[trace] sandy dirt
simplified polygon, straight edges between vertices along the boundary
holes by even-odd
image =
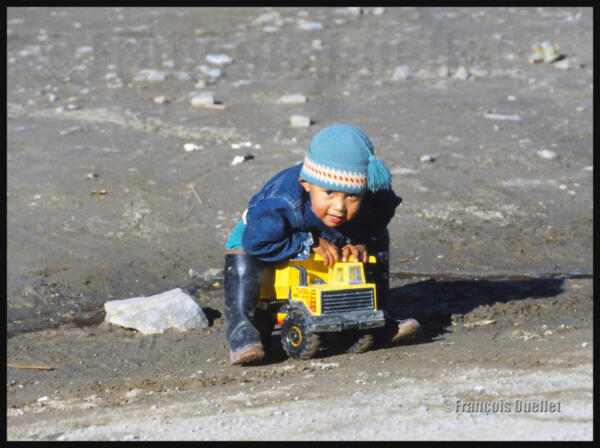
[[[344,8],[131,9],[127,8],[8,8],[7,13],[7,438],[20,440],[592,440],[593,401],[593,102],[592,8],[367,8],[360,11]],[[397,316],[418,318],[425,331],[417,341],[401,347],[381,347],[363,354],[345,354],[339,340],[331,337],[313,360],[295,362],[284,355],[275,332],[269,357],[257,367],[229,366],[223,323],[222,289],[218,273],[203,280],[203,272],[222,267],[224,242],[253,193],[278,171],[300,161],[312,136],[322,127],[339,122],[357,125],[370,134],[377,152],[394,174],[393,187],[404,200],[391,224],[392,303]],[[147,336],[104,323],[104,301],[156,294],[177,287],[183,288],[200,304],[210,321],[209,328]],[[532,44],[550,40],[559,45],[562,61],[529,64]],[[193,107],[189,99],[202,92],[213,92],[214,107]],[[310,128],[292,128],[288,119],[297,113],[313,119]],[[305,94],[306,104],[280,104],[282,94]],[[219,65],[208,61],[206,55],[227,55],[232,63]],[[235,166],[231,160],[249,153],[255,157]],[[200,149],[186,152],[184,144],[193,142]],[[49,370],[21,368],[34,365],[53,367]]]

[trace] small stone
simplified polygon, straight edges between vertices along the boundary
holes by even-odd
[[[582,65],[580,61],[576,58],[566,58],[559,60],[553,64],[554,66],[555,67],[560,69],[565,70],[573,68],[580,68]]]
[[[557,156],[557,154],[552,151],[544,149],[544,150],[537,151],[537,154],[541,157],[548,160],[555,159]]]
[[[231,64],[233,61],[230,57],[224,54],[210,54],[205,57],[207,62],[217,65],[222,65]]]
[[[418,172],[416,170],[408,168],[396,168],[391,171],[392,174],[405,175],[410,175],[415,174]]]
[[[214,98],[213,93],[209,92],[204,92],[197,95],[196,95],[191,98],[190,103],[195,107],[201,106],[212,105],[214,104]]]
[[[231,163],[232,166],[243,163],[244,161],[253,159],[254,157],[255,156],[249,153],[243,156],[235,156]]]
[[[196,69],[202,73],[213,78],[217,78],[221,77],[222,73],[222,70],[218,68],[211,68],[207,66],[203,65],[199,65]]]
[[[458,68],[456,72],[453,76],[453,78],[457,79],[464,80],[468,79],[470,75],[469,74],[464,66],[462,66]]]
[[[486,113],[485,115],[484,113],[484,118],[489,119],[499,120],[510,121],[521,121],[522,119],[518,114],[508,115],[502,114],[498,114]]]
[[[322,49],[323,47],[323,43],[322,41],[318,39],[314,39],[311,43],[311,47],[314,49]]]
[[[423,163],[432,163],[435,159],[433,156],[429,155],[422,155],[420,158],[420,162]]]
[[[363,9],[360,7],[347,7],[347,11],[353,16],[356,17],[360,16],[363,12]]]
[[[176,71],[172,73],[175,78],[179,80],[188,81],[192,81],[193,78],[192,77],[188,72],[180,71]]]
[[[67,110],[74,110],[81,109],[81,106],[76,104],[68,104],[66,107]]]
[[[185,143],[183,147],[186,152],[190,152],[197,151],[204,148],[202,147],[204,146],[200,146],[193,143]]]
[[[81,56],[90,54],[93,52],[94,48],[90,46],[84,46],[77,48],[77,55]]]
[[[392,78],[395,81],[408,79],[410,76],[410,71],[407,65],[402,65],[395,68]]]
[[[195,82],[194,88],[198,89],[203,88],[206,86],[206,81],[203,80],[199,80]]]
[[[231,163],[232,166],[243,163],[244,159],[244,157],[242,156],[235,156]]]
[[[49,93],[48,96],[48,100],[51,102],[55,102],[57,100],[57,96],[55,94],[51,93]]]
[[[290,123],[292,127],[309,127],[311,124],[311,120],[309,117],[301,115],[292,115],[290,118]]]
[[[307,100],[305,95],[301,94],[292,94],[288,95],[284,95],[279,98],[278,102],[282,104],[299,104],[306,103]]]
[[[86,174],[86,178],[89,179],[93,179],[98,177],[100,176],[96,173],[94,172],[90,172]]]
[[[385,8],[383,7],[377,7],[373,9],[372,14],[375,16],[380,16],[384,14],[385,12]]]
[[[444,66],[439,67],[437,72],[439,77],[444,78],[448,77],[449,75],[449,69],[447,65],[442,65]]]
[[[147,81],[150,82],[160,82],[166,80],[168,76],[169,76],[167,72],[151,69],[142,69],[137,72],[134,78],[134,81],[139,82]]]
[[[589,344],[587,342],[583,342],[581,345],[582,348],[584,348],[588,346]]]
[[[162,95],[161,95],[153,98],[153,101],[158,104],[162,104],[169,103],[170,101],[166,96]]]
[[[318,22],[317,22],[302,21],[298,23],[298,29],[306,31],[320,30],[324,29],[322,23]]]

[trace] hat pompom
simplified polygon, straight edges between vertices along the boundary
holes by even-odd
[[[391,174],[383,161],[377,159],[374,155],[370,155],[369,158],[367,178],[367,185],[369,189],[374,192],[383,189],[390,189],[391,185]]]

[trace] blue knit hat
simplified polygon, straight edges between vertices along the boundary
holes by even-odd
[[[337,191],[349,193],[361,193],[368,189],[373,192],[391,187],[391,174],[383,162],[375,157],[373,145],[367,135],[360,129],[351,125],[337,124],[322,129],[314,136],[307,151],[300,174],[302,179],[319,186]]]

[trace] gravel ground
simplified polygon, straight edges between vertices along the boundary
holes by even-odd
[[[7,435],[9,440],[227,440],[271,439],[344,440],[398,439],[407,440],[592,440],[593,263],[593,65],[591,8],[32,8],[7,9]],[[224,335],[221,286],[194,274],[221,267],[224,242],[253,193],[280,170],[300,161],[312,136],[322,127],[341,122],[363,128],[394,175],[393,187],[404,200],[391,224],[392,302],[398,315],[417,317],[425,328],[421,338],[408,346],[380,348],[360,355],[344,354],[333,339],[315,359],[301,362],[286,359],[274,334],[274,348],[263,364],[253,367],[230,367]],[[187,290],[203,308],[210,322],[209,328],[147,336],[104,323],[104,301],[156,294],[177,287]],[[529,63],[534,43],[557,43],[560,61]],[[291,126],[294,114],[310,118],[309,127]],[[306,102],[285,103],[283,95],[304,95]],[[47,365],[53,370],[29,369],[15,366]]]

